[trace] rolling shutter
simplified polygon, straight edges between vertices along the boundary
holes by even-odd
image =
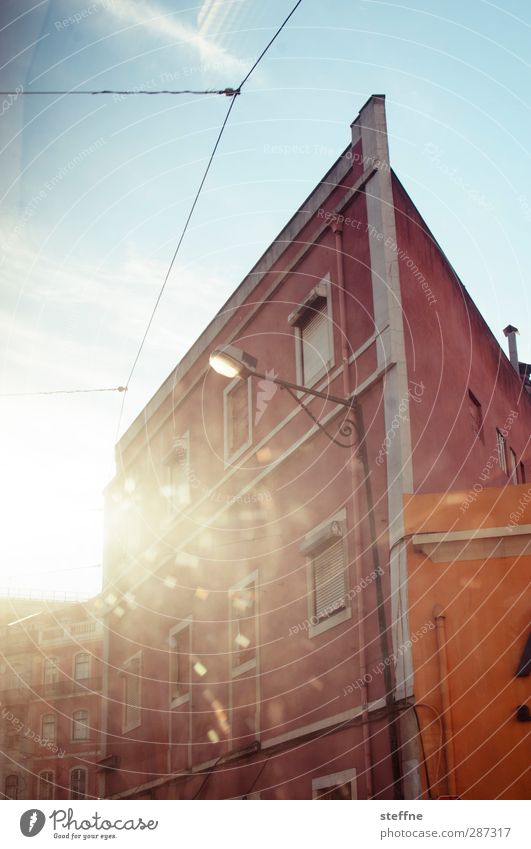
[[[328,317],[324,308],[313,314],[302,329],[302,354],[303,380],[304,384],[310,384],[330,361],[330,352],[328,326]]]
[[[242,379],[232,390],[228,396],[229,410],[229,456],[233,454],[244,444],[248,441],[249,437],[248,381]]]
[[[320,619],[326,618],[346,606],[345,596],[346,592],[344,548],[343,541],[339,540],[325,549],[313,558],[312,564],[313,568],[314,592],[314,614]]]

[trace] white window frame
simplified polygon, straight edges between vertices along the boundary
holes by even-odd
[[[91,679],[91,656],[89,652],[85,651],[79,651],[74,655],[73,660],[73,668],[72,677],[75,684],[83,684]],[[81,678],[76,678],[76,664],[77,658],[83,655],[88,657],[88,676]]]
[[[142,722],[142,650],[131,656],[123,663],[122,670],[123,692],[122,730],[122,733],[127,733],[141,726]],[[138,714],[139,718],[137,722],[132,721],[126,722],[127,718],[127,681],[128,669],[137,658],[139,662],[138,667],[139,672],[138,679]]]
[[[20,798],[20,794],[22,790],[22,783],[20,779],[20,775],[16,772],[8,772],[4,779],[4,794],[7,799],[11,799],[12,801],[16,801]],[[13,778],[17,780],[14,782],[15,788],[15,796],[8,796],[7,789],[7,783],[9,778]]]
[[[190,701],[191,696],[192,678],[192,626],[193,618],[190,616],[169,630],[169,652],[168,665],[169,697],[170,709],[178,707]],[[172,638],[179,634],[189,628],[189,645],[188,668],[188,692],[180,696],[172,697],[172,661],[171,657],[172,651],[171,642]]]
[[[58,742],[57,741],[57,715],[52,712],[48,712],[41,715],[41,739],[54,743]],[[46,717],[53,717],[54,723],[54,733],[53,737],[45,736],[44,731],[44,721]]]
[[[48,770],[41,770],[38,775],[37,798],[42,801],[51,800],[55,799],[55,774],[54,770],[46,769]],[[43,776],[48,774],[52,776],[51,781],[46,781],[46,784],[50,785],[51,789],[51,797],[46,797],[42,796],[41,788],[44,783]]]
[[[307,633],[310,638],[316,637],[333,627],[345,622],[352,617],[352,608],[350,603],[348,557],[347,534],[344,538],[346,568],[345,573],[345,606],[326,618],[314,623],[315,618],[314,606],[313,558],[311,552],[306,555],[307,561],[307,606],[309,627]],[[312,529],[311,534],[317,533],[335,521],[342,523],[346,528],[346,509],[343,508]]]
[[[88,798],[88,781],[89,777],[87,768],[83,767],[76,766],[71,768],[69,772],[69,799],[81,801]],[[72,783],[72,777],[73,773],[78,770],[83,772],[85,776],[85,783],[84,794],[81,799],[77,796],[71,795],[73,794]]]
[[[323,790],[329,790],[335,787],[350,784],[351,790],[351,800],[357,800],[357,774],[356,769],[349,769],[324,776],[320,776],[312,780],[312,799],[316,800],[321,796]]]
[[[295,345],[295,355],[297,382],[301,385],[309,387],[313,387],[326,376],[329,371],[334,368],[335,363],[332,301],[331,290],[330,273],[328,273],[316,284],[324,287],[326,300],[326,312],[328,319],[328,335],[329,357],[322,368],[312,377],[311,382],[305,382],[304,378],[303,357],[303,329],[305,322],[299,320],[293,325]]]
[[[14,800],[18,800],[21,792],[21,784],[20,775],[14,772],[10,772],[5,775],[4,782],[4,794],[7,799]],[[16,780],[15,784],[16,790],[16,796],[8,796],[8,779],[15,778]]]
[[[7,669],[6,667],[5,689],[23,689],[29,687],[24,678],[27,678],[25,665],[19,661],[15,661],[11,664],[8,660]]]
[[[468,394],[469,404],[473,405],[474,416],[472,418],[476,436],[484,443],[484,426],[482,405],[470,388],[469,387]]]
[[[71,737],[71,742],[82,742],[90,740],[90,712],[85,708],[80,708],[72,712]],[[87,716],[86,723],[80,723],[80,721],[75,719],[75,714],[81,712],[86,713]],[[76,728],[81,728],[85,729],[85,736],[76,736]]]
[[[57,655],[52,657],[44,657],[42,672],[42,682],[44,687],[53,687],[53,685],[58,683],[59,675],[59,661]],[[46,674],[49,670],[53,672],[53,680],[46,680]]]
[[[259,644],[258,633],[258,625],[259,621],[258,610],[258,569],[231,587],[230,586],[228,599],[229,607],[229,650],[230,674],[232,679],[237,677],[253,669],[257,669],[258,649]],[[234,645],[235,633],[234,626],[235,622],[232,601],[233,594],[244,589],[254,582],[255,588],[254,610],[255,626],[255,653],[252,659],[236,666],[233,665]]]
[[[231,464],[243,454],[252,444],[253,435],[252,428],[253,424],[252,407],[252,381],[250,377],[244,378],[243,380],[247,382],[248,400],[248,439],[232,454],[229,453],[230,448],[229,427],[230,429],[229,412],[229,396],[236,385],[242,383],[242,378],[236,377],[225,387],[223,395],[224,415],[224,449],[225,467]]]

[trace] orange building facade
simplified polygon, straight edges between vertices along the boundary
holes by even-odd
[[[425,762],[421,774],[426,797],[456,797],[467,799],[529,799],[529,750],[530,650],[529,579],[531,568],[531,485],[523,484],[405,497],[405,524],[408,543],[409,620],[413,662],[413,688]]]

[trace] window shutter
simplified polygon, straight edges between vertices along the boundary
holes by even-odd
[[[140,708],[141,704],[140,693],[140,659],[136,657],[129,662],[125,671],[125,725],[134,725],[140,723],[141,713]]]
[[[231,455],[237,451],[249,438],[249,421],[248,398],[248,384],[246,380],[241,380],[232,390],[229,395],[229,454]]]
[[[340,785],[335,785],[325,788],[320,789],[315,798],[319,800],[350,800],[353,798],[352,791],[351,782],[347,782]]]
[[[345,594],[345,562],[343,541],[340,540],[327,548],[313,558],[314,596],[314,613],[320,619],[326,618],[338,610],[345,607]]]
[[[236,667],[254,659],[256,655],[256,589],[254,582],[247,585],[242,589],[235,591],[232,600],[233,655],[233,666]]]
[[[498,453],[499,463],[502,470],[507,473],[506,443],[505,439],[501,432],[497,428],[496,432],[496,436]]]
[[[171,677],[171,698],[173,699],[181,697],[189,693],[190,685],[190,626],[187,625],[171,638],[173,641],[170,658],[171,667],[170,671]]]
[[[330,358],[328,324],[328,316],[323,308],[312,315],[312,316],[302,329],[302,344],[303,378],[305,384],[311,383],[316,376],[329,362]]]

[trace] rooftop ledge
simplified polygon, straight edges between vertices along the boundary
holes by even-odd
[[[437,533],[426,533],[414,534],[412,538],[413,547],[427,556],[435,563],[480,560],[495,558],[513,557],[521,555],[531,555],[531,524]]]

